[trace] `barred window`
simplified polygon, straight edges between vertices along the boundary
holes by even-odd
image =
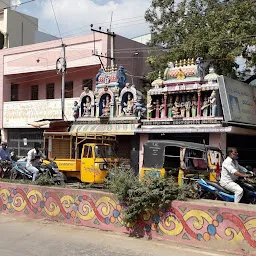
[[[65,98],[73,98],[73,81],[68,81],[70,82],[66,82],[65,85]]]
[[[13,84],[12,82],[11,87],[11,101],[18,101],[19,87],[19,85],[17,84]]]
[[[34,85],[32,86],[31,87],[31,100],[38,100],[38,85]]]
[[[47,84],[46,87],[46,98],[49,99],[54,99],[55,85],[54,83],[49,83],[51,84]]]

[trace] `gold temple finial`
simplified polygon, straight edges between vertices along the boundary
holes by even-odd
[[[115,67],[114,64],[111,68],[111,71],[114,72],[115,71]]]
[[[116,72],[118,69],[118,67],[116,63],[114,67],[115,69]]]
[[[192,65],[196,64],[194,62],[194,58],[192,58],[191,61],[191,65]]]
[[[187,64],[187,62],[185,58],[183,61],[183,66],[186,66]]]
[[[191,60],[192,59],[188,58],[187,63],[188,66],[192,65],[191,64]]]
[[[175,63],[175,67],[179,67],[178,62],[176,59]]]
[[[181,61],[180,59],[179,66],[180,67],[184,66],[183,65],[182,59]]]
[[[159,71],[158,78],[161,79],[161,71]]]

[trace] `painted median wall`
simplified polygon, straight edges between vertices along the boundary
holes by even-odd
[[[36,186],[19,184],[15,184],[0,182],[0,213],[24,216],[41,219],[43,218],[66,223],[74,225],[78,225],[119,232],[123,232],[142,237],[170,240],[176,242],[201,247],[206,247],[215,250],[222,250],[239,253],[245,255],[256,255],[256,206],[227,204],[222,202],[208,201],[201,201],[183,202],[175,201],[168,209],[163,209],[153,210],[144,215],[135,223],[130,224],[128,228],[124,223],[121,212],[123,205],[117,200],[113,194],[99,191]]]

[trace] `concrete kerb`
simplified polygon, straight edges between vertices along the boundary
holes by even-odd
[[[256,247],[256,206],[250,205],[237,204],[206,200],[180,202],[182,201],[174,201],[168,209],[162,209],[154,210],[148,214],[143,215],[137,223],[133,223],[129,229],[124,224],[121,211],[123,206],[116,198],[113,194],[95,190],[88,190],[52,187],[45,187],[23,184],[10,183],[0,182],[0,213],[25,216],[31,218],[52,220],[74,225],[85,226],[111,231],[126,233],[140,237],[168,240],[197,247],[201,247],[241,254],[244,255],[256,255],[255,251]]]

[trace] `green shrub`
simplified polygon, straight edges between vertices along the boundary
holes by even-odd
[[[154,177],[140,182],[138,176],[135,176],[134,171],[125,168],[121,166],[110,170],[109,177],[107,181],[107,185],[110,191],[116,194],[117,198],[124,203],[123,216],[125,222],[130,223],[136,221],[141,214],[146,213],[154,209],[158,209],[165,208],[169,206],[173,200],[184,200],[189,197],[189,198],[194,197],[194,194],[191,185],[186,185],[179,187],[175,179],[169,178],[169,179]]]
[[[42,173],[36,180],[34,184],[42,186],[54,185],[54,182],[50,176],[46,173]]]

